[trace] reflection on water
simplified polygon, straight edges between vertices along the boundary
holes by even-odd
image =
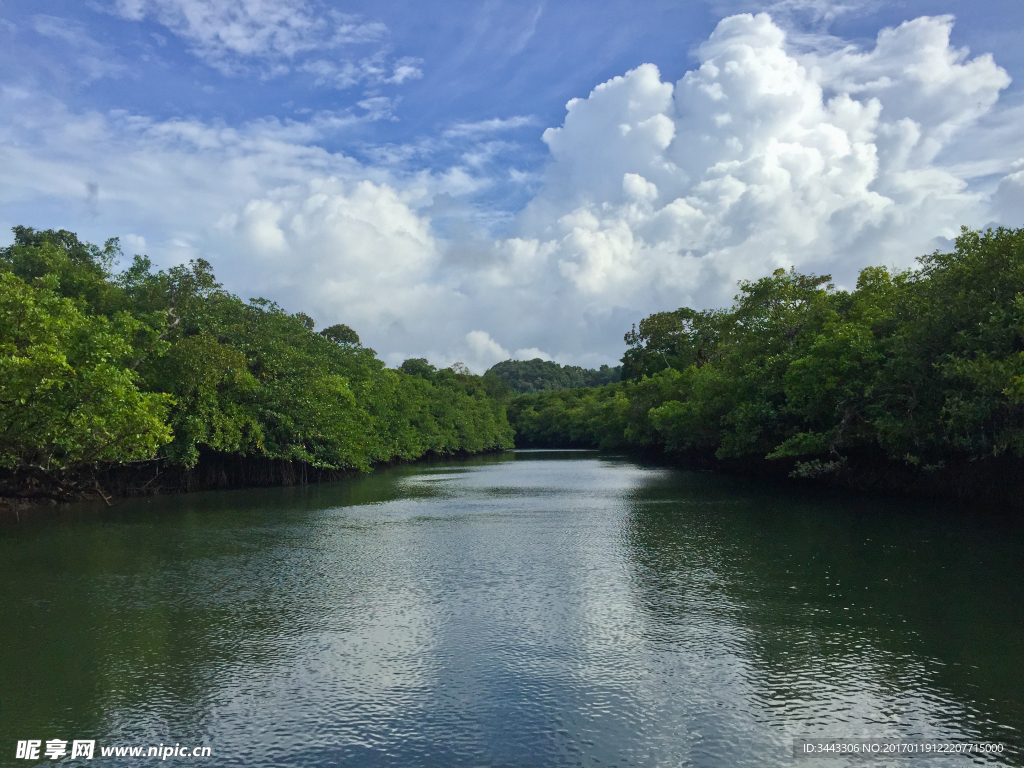
[[[793,737],[923,737],[1003,742],[1011,751],[995,762],[1019,766],[1024,721],[1024,587],[1020,582],[1024,533],[1013,522],[900,502],[801,495],[707,475],[651,468],[586,452],[517,452],[482,459],[394,468],[357,480],[307,488],[207,494],[133,502],[111,510],[82,508],[0,530],[0,760],[13,761],[16,739],[95,738],[99,745],[209,744],[217,766],[790,765]],[[929,759],[930,766],[967,764],[963,758]],[[90,764],[130,764],[97,756]]]

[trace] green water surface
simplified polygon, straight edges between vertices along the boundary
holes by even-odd
[[[1024,764],[1024,532],[1014,517],[948,505],[812,493],[660,468],[586,452],[511,452],[476,460],[406,466],[319,487],[197,494],[48,512],[0,529],[0,766],[201,764],[211,766],[778,766]],[[794,737],[940,739],[1002,743],[1001,756],[857,760],[792,757]],[[16,743],[28,739],[96,740],[95,759],[16,760]],[[162,745],[209,746],[211,758],[102,757],[101,747]]]

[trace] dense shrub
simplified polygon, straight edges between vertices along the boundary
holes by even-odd
[[[120,274],[111,270],[120,253],[115,239],[101,248],[80,242],[73,233],[17,227],[14,244],[0,252],[0,492],[66,496],[92,468],[157,459],[172,466],[192,467],[207,453],[297,463],[314,468],[362,470],[393,459],[414,459],[428,453],[478,452],[511,446],[512,435],[502,403],[489,396],[482,377],[446,370],[430,374],[389,370],[349,327],[340,324],[315,333],[313,320],[261,299],[245,302],[222,289],[204,260],[156,272],[143,256]]]
[[[742,283],[732,308],[700,312],[687,308],[651,315],[625,335],[629,348],[623,359],[624,382],[601,388],[526,395],[510,403],[510,416],[521,444],[649,448],[722,460],[782,461],[798,476],[842,470],[853,456],[925,471],[940,471],[944,466],[1024,457],[1024,230],[999,229],[981,232],[964,229],[951,253],[922,256],[916,269],[893,271],[873,266],[862,271],[854,291],[836,290],[828,278],[780,270],[760,280]]]

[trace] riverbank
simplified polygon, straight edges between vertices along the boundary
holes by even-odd
[[[949,460],[933,466],[919,466],[905,462],[887,461],[884,457],[862,453],[850,453],[841,460],[802,462],[795,459],[777,460],[752,457],[741,459],[718,459],[713,456],[698,456],[668,453],[663,456],[665,465],[685,469],[709,470],[729,475],[754,478],[763,481],[799,487],[818,487],[895,499],[910,498],[955,500],[972,506],[993,505],[1004,507],[1009,511],[1024,512],[1024,486],[1018,481],[1024,472],[1024,460],[1010,456],[989,457],[983,460]]]
[[[684,308],[652,314],[627,333],[621,384],[520,395],[508,404],[509,417],[520,445],[582,446],[622,451],[660,451],[677,463],[875,491],[950,497],[1024,507],[1020,481],[1024,462],[1024,230],[962,231],[952,252],[921,256],[915,269],[865,268],[852,291],[837,288],[828,277],[778,269],[770,276],[742,283],[732,307],[713,310]]]
[[[747,479],[767,486],[829,490],[885,499],[929,499],[954,500],[970,507],[999,507],[1015,514],[1024,513],[1024,485],[1018,481],[1024,474],[1024,459],[1007,455],[970,460],[953,460],[934,466],[916,466],[907,462],[887,461],[884,457],[863,452],[853,452],[838,461],[801,462],[792,457],[773,460],[755,456],[721,459],[712,453],[666,451],[660,446],[643,447],[624,445],[609,448],[587,440],[544,442],[518,440],[516,448],[521,449],[549,450],[582,449],[601,451],[609,455],[623,455],[648,465]]]
[[[83,502],[96,501],[112,505],[134,498],[173,495],[218,490],[240,490],[315,484],[357,477],[389,467],[404,465],[464,459],[503,452],[506,448],[500,447],[479,451],[455,451],[443,454],[431,451],[413,459],[394,457],[389,461],[377,463],[368,470],[350,468],[334,469],[313,466],[307,463],[262,457],[251,457],[203,452],[195,465],[187,467],[160,460],[92,469],[71,480],[66,490],[52,489],[42,492],[30,485],[25,487],[24,495],[0,496],[0,522],[19,521],[36,510]]]
[[[64,502],[92,498],[108,500],[146,493],[295,484],[343,477],[396,461],[411,461],[428,454],[459,455],[511,447],[513,435],[502,404],[492,394],[488,382],[458,364],[439,370],[424,359],[408,359],[398,369],[388,368],[349,326],[339,323],[316,330],[316,322],[303,312],[289,312],[265,299],[244,300],[222,289],[207,262],[198,260],[157,272],[144,256],[136,256],[128,268],[115,238],[101,247],[80,241],[73,232],[14,227],[15,243],[0,252],[0,496],[22,500],[9,504],[19,509],[30,499]]]

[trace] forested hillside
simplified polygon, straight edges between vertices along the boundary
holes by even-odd
[[[143,256],[122,273],[112,271],[120,253],[116,239],[101,248],[80,241],[72,232],[16,227],[14,244],[0,250],[0,496],[75,498],[84,494],[282,482],[435,453],[478,452],[511,446],[512,434],[502,405],[486,394],[482,378],[448,370],[389,371],[346,325],[337,325],[315,332],[313,319],[261,299],[246,302],[222,289],[205,260],[156,272]]]
[[[621,366],[611,367],[603,365],[598,369],[587,369],[577,366],[563,366],[551,361],[536,358],[528,361],[506,360],[493,366],[484,374],[495,376],[506,384],[514,391],[521,394],[574,388],[602,386],[606,384],[618,382],[621,378]]]
[[[854,291],[835,290],[829,278],[781,270],[760,280],[742,283],[733,307],[702,312],[686,308],[649,316],[627,334],[622,384],[521,396],[509,405],[518,445],[579,446],[656,451],[708,466],[743,466],[807,477],[830,477],[849,484],[891,488],[932,487],[967,495],[1019,496],[1019,473],[1024,455],[1024,230],[964,231],[952,253],[925,255],[914,270],[897,271],[875,266],[862,271]]]

